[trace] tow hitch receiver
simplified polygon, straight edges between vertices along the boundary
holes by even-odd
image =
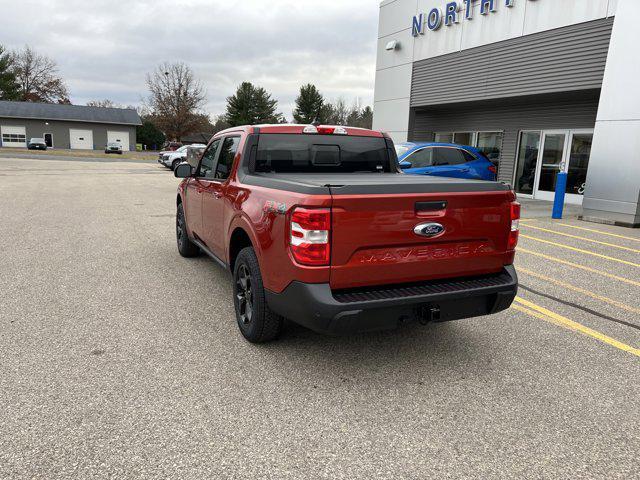
[[[425,305],[420,305],[418,308],[418,317],[419,321],[422,325],[426,325],[432,322],[438,322],[440,319],[440,309],[439,305],[433,304],[427,304]]]

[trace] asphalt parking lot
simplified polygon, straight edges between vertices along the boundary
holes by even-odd
[[[335,339],[290,326],[280,341],[258,347],[243,340],[235,326],[229,275],[205,257],[187,260],[178,255],[174,239],[175,191],[178,180],[166,169],[153,162],[0,158],[0,200],[2,253],[0,257],[0,478],[410,478],[638,478],[640,450],[640,231],[581,222],[573,218],[553,222],[547,218],[523,219],[517,263],[522,286],[512,309],[490,317]]]

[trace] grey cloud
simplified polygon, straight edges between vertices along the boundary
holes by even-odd
[[[94,1],[62,0],[46,2],[47,15],[32,15],[36,11],[42,11],[44,2],[24,0],[13,5],[14,20],[7,26],[0,41],[11,49],[28,44],[57,60],[63,77],[67,80],[74,103],[83,103],[90,99],[109,98],[119,103],[137,104],[146,93],[145,74],[163,61],[183,61],[190,64],[207,89],[209,114],[222,113],[226,99],[241,81],[248,80],[263,86],[279,100],[280,109],[289,117],[299,85],[314,82],[328,98],[345,97],[349,102],[358,97],[366,104],[372,104],[373,92],[378,4],[377,0],[321,1],[288,0],[220,1],[190,0],[180,2],[164,0],[150,1],[98,0]]]

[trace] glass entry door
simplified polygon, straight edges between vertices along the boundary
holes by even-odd
[[[568,132],[554,132],[551,131],[543,133],[542,146],[540,150],[537,190],[535,196],[537,198],[549,200],[553,200],[556,185],[557,175],[564,167],[563,162]]]
[[[554,200],[558,172],[568,172],[565,202],[575,204],[581,204],[584,192],[587,171],[593,136],[593,130],[565,130],[561,131],[543,131],[537,166],[536,185],[534,197],[539,199]]]

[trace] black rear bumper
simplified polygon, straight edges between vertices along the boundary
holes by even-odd
[[[490,314],[507,309],[511,304],[517,292],[517,277],[514,266],[505,266],[501,273],[477,277],[470,277],[440,280],[411,284],[374,287],[339,291],[332,291],[329,284],[309,284],[293,281],[282,293],[265,292],[268,305],[275,312],[293,321],[318,332],[330,334],[342,334],[389,329],[414,321],[429,322],[441,322]]]

